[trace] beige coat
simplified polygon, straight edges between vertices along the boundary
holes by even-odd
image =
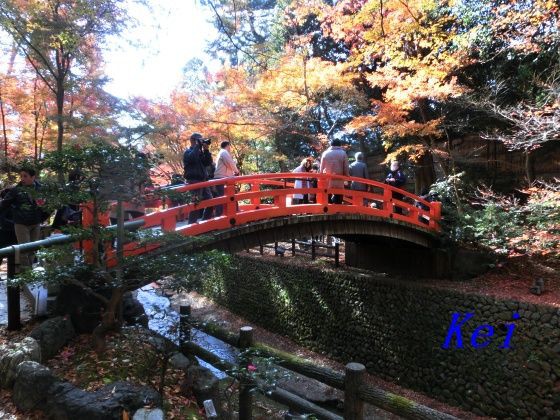
[[[294,187],[295,189],[302,188],[309,188],[311,187],[310,182],[308,179],[303,178],[301,179],[296,179],[294,183]],[[291,172],[295,173],[310,173],[305,170],[304,165],[300,165]],[[298,199],[303,199],[305,195],[297,193],[299,194],[293,194],[293,198]]]
[[[336,175],[340,175],[349,176],[349,165],[348,158],[345,151],[339,146],[331,146],[322,154],[320,168],[320,173],[324,173]],[[344,180],[331,180],[327,188],[344,188]]]
[[[222,148],[219,152],[216,162],[216,167],[214,173],[214,179],[229,177],[233,176],[239,172],[235,162],[228,151]]]

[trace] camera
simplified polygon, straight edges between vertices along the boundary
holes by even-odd
[[[212,141],[210,138],[205,139],[201,140],[202,145],[203,144],[210,145]]]

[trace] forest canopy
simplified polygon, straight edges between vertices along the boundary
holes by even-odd
[[[527,164],[523,172],[528,183],[534,181],[533,160],[538,149],[551,147],[556,151],[559,138],[560,44],[558,3],[546,0],[502,1],[469,1],[347,0],[343,1],[205,0],[201,4],[210,11],[218,35],[207,43],[207,52],[223,63],[219,70],[210,72],[202,60],[192,60],[185,66],[183,82],[163,101],[137,97],[125,102],[106,93],[103,65],[106,37],[120,34],[131,22],[121,1],[47,0],[39,3],[8,0],[0,8],[0,24],[5,38],[0,76],[0,117],[3,165],[9,170],[9,163],[25,157],[37,161],[46,150],[61,149],[63,144],[101,139],[110,142],[129,142],[164,156],[166,176],[182,171],[181,155],[192,132],[199,131],[220,141],[229,140],[242,173],[291,170],[303,156],[318,156],[333,138],[344,140],[348,150],[385,155],[384,163],[395,157],[405,163],[418,192],[462,169],[452,150],[454,139],[475,139],[496,143],[522,154]],[[136,122],[132,128],[121,126],[123,112]]]

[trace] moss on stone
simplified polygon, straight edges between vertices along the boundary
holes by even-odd
[[[465,407],[476,408],[488,415],[515,417],[516,410],[523,407],[545,416],[545,395],[553,393],[551,377],[558,369],[551,363],[551,370],[535,363],[530,387],[525,386],[522,368],[511,369],[507,366],[525,367],[530,354],[536,355],[539,348],[542,354],[551,353],[558,340],[553,333],[544,334],[551,328],[534,317],[522,317],[517,321],[511,350],[499,349],[507,332],[499,330],[497,320],[504,322],[497,314],[505,315],[505,311],[519,307],[528,312],[545,314],[550,312],[550,307],[484,297],[476,294],[425,286],[418,282],[412,283],[342,271],[323,271],[312,268],[303,269],[285,263],[251,257],[236,256],[233,267],[216,267],[201,278],[200,291],[251,322],[283,335],[315,351],[322,352],[343,363],[362,362],[371,372],[433,396],[460,402]],[[453,312],[473,312],[476,316],[463,327],[463,349],[441,349]],[[479,324],[490,324],[496,327],[492,343],[484,349],[471,349],[469,336]],[[477,392],[466,392],[476,389],[481,383],[495,394],[494,408],[483,403]],[[448,398],[433,390],[436,381],[439,389],[448,391]],[[523,397],[509,401],[506,397],[521,391]],[[395,404],[410,404],[408,400],[395,396]],[[280,358],[297,361],[302,359],[283,353]],[[553,407],[560,419],[560,403]],[[464,381],[464,387],[456,388],[457,381]]]

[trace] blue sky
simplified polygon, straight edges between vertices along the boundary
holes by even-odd
[[[110,41],[110,50],[105,52],[106,73],[113,80],[106,85],[106,90],[112,94],[121,98],[133,96],[142,96],[152,99],[166,99],[171,91],[181,82],[183,68],[190,59],[197,57],[206,61],[212,66],[209,59],[203,52],[207,40],[214,37],[215,30],[209,22],[211,15],[209,10],[203,7],[195,0],[149,0],[152,10],[131,4],[128,11],[140,24],[126,32],[119,38],[115,38]]]

